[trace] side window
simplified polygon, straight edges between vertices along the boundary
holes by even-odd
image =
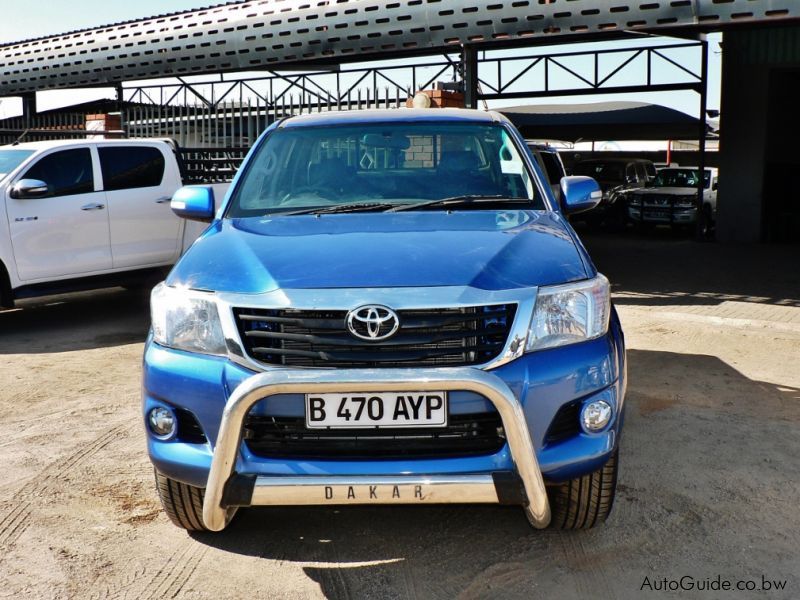
[[[81,148],[54,152],[44,157],[34,164],[24,175],[23,179],[34,179],[46,182],[52,196],[64,196],[94,192],[94,180],[91,153],[88,148]]]
[[[120,146],[118,147],[99,147],[99,153],[105,190],[109,191],[156,186],[160,185],[163,179],[165,168],[165,161],[163,155],[158,148],[143,146]]]
[[[633,182],[637,180],[637,175],[635,165],[634,163],[629,163],[626,167],[625,175],[627,182]]]
[[[636,164],[637,175],[637,179],[640,183],[646,181],[647,177],[647,173],[645,167],[641,162]]]

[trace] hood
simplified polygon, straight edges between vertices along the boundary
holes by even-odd
[[[697,188],[691,187],[668,187],[657,187],[643,188],[636,191],[637,194],[644,195],[667,195],[684,196],[696,194]]]
[[[264,293],[278,289],[451,286],[470,286],[490,290],[496,290],[554,284],[584,279],[589,276],[581,253],[560,216],[555,213],[510,210],[506,211],[420,212],[281,216],[241,219],[228,219],[216,222],[200,237],[174,268],[167,281],[169,285],[225,292]]]

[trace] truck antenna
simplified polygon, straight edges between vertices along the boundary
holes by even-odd
[[[29,129],[25,129],[22,133],[12,144],[12,146],[14,146],[19,145],[22,139],[26,136],[29,131]]]

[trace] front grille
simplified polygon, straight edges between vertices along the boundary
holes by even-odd
[[[654,196],[653,195],[644,198],[643,203],[643,207],[650,207],[659,208],[670,207],[672,204],[672,197],[668,196]]]
[[[581,401],[574,401],[563,406],[559,409],[549,427],[545,436],[545,443],[556,443],[577,435],[581,431],[580,420]]]
[[[305,428],[305,417],[274,417],[249,415],[245,421],[244,436],[247,447],[256,456],[267,458],[328,459],[419,458],[437,458],[498,453],[505,443],[505,435],[499,413],[493,413],[450,415],[447,426],[442,428],[348,429],[324,430]]]
[[[264,364],[306,367],[362,367],[449,366],[479,365],[496,358],[503,350],[512,325],[516,309],[515,303],[477,307],[397,311],[400,325],[394,336],[382,341],[366,341],[353,336],[348,330],[345,322],[347,311],[235,308],[234,313],[245,350],[250,357]]]

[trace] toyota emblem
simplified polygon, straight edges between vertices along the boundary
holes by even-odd
[[[378,305],[367,305],[351,310],[348,314],[346,319],[347,327],[350,333],[358,338],[371,341],[381,341],[389,338],[397,332],[400,324],[398,316],[392,309]]]

